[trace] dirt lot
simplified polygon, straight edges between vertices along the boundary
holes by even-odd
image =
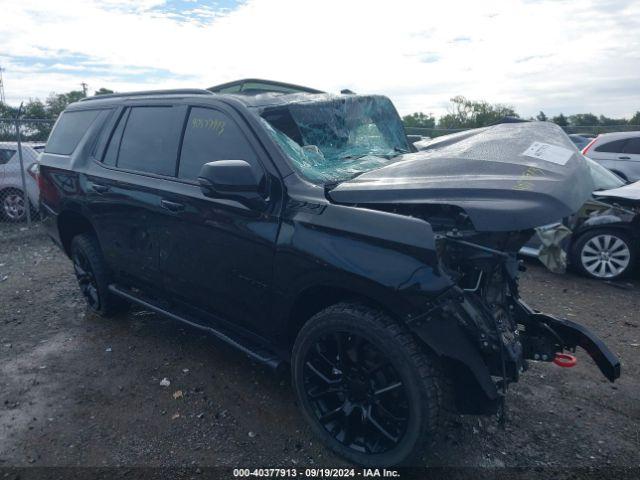
[[[276,378],[272,373],[202,333],[147,312],[136,310],[109,322],[87,313],[75,282],[70,261],[36,228],[0,225],[0,467],[25,466],[238,466],[245,467],[334,466],[345,465],[320,446],[302,421],[287,378]],[[605,380],[585,353],[578,352],[579,364],[571,371],[548,364],[534,365],[521,382],[510,390],[508,423],[502,432],[493,418],[461,417],[452,419],[450,433],[438,442],[426,463],[433,466],[494,467],[640,467],[640,282],[636,277],[622,288],[571,275],[557,276],[530,262],[522,282],[523,296],[532,306],[585,323],[602,337],[621,358],[623,377],[613,385]],[[167,388],[159,384],[165,377],[171,382]]]

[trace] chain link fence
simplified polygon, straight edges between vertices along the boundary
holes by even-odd
[[[28,119],[0,118],[0,222],[5,223],[25,223],[30,224],[39,219],[38,210],[39,192],[37,182],[37,159],[44,146],[55,121],[48,119]]]

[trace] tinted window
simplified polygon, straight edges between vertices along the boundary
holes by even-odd
[[[16,152],[16,150],[8,149],[0,149],[0,165],[6,164],[13,156]]]
[[[627,140],[623,138],[622,140],[618,140],[602,144],[594,150],[598,152],[615,153],[621,153],[624,145]]]
[[[175,175],[175,166],[177,154],[177,147],[180,131],[176,119],[176,109],[169,107],[134,107],[130,109],[120,144],[117,163],[118,168],[171,176]]]
[[[128,110],[123,112],[119,120],[116,128],[111,137],[107,150],[103,159],[103,163],[111,166],[115,166],[117,158],[123,131],[128,115]]]
[[[246,138],[236,123],[225,114],[217,110],[193,107],[190,112],[183,142],[178,177],[186,179],[196,179],[203,164],[218,160],[244,160],[253,165],[258,165],[256,155]]]
[[[100,110],[87,110],[83,111],[75,111],[63,112],[49,138],[44,151],[49,153],[69,155],[74,151],[80,141],[100,112]]]
[[[628,139],[623,149],[623,153],[638,154],[640,154],[640,137],[636,137],[638,138],[634,138]]]

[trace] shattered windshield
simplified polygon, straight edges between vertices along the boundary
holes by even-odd
[[[361,173],[381,167],[390,163],[399,155],[411,151],[400,119],[390,99],[379,96],[335,97],[328,100],[293,103],[265,109],[262,113],[266,128],[292,161],[294,166],[302,176],[315,183],[337,183],[354,177]]]

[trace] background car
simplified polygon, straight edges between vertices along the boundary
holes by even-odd
[[[576,146],[579,150],[583,150],[596,136],[592,134],[584,134],[578,133],[576,134],[570,134],[568,135],[571,140]]]
[[[18,151],[18,146],[16,142],[0,142],[0,218],[5,221],[18,222],[26,219],[26,212]],[[22,144],[23,164],[25,171],[25,181],[32,214],[36,214],[39,197],[39,193],[36,178],[37,174],[37,160],[39,153],[44,147],[42,144]]]
[[[561,245],[568,257],[568,263],[581,273],[592,278],[613,280],[621,278],[632,271],[638,257],[640,241],[640,181],[629,184],[619,177],[594,161],[587,158],[595,187],[592,200],[587,202],[577,214],[572,217],[558,222],[571,228],[572,234],[563,240]],[[538,258],[541,248],[540,238],[537,233],[519,252],[525,256]],[[554,228],[552,224],[542,229]]]
[[[632,131],[628,132],[620,132],[601,134],[592,141],[583,149],[582,153],[612,171],[617,175],[625,180],[632,182],[640,180],[640,131]]]

